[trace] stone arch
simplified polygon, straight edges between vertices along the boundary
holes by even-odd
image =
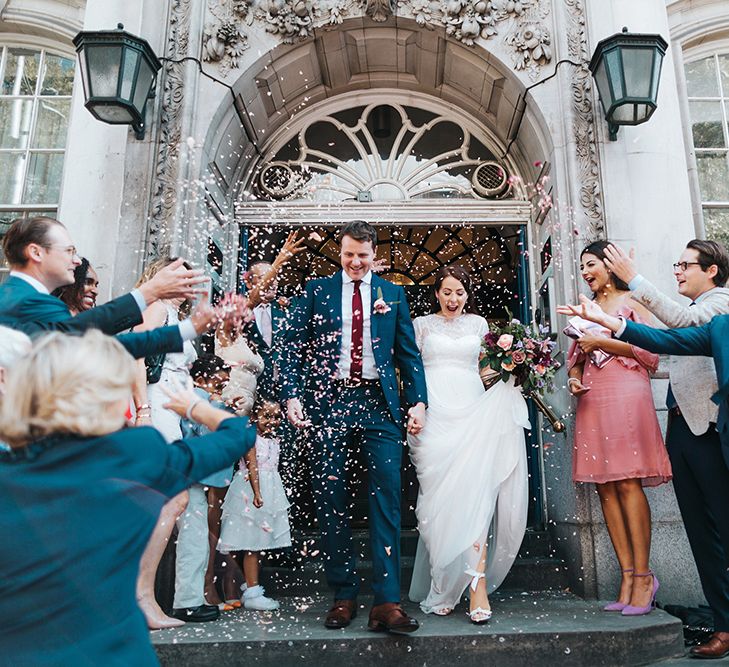
[[[212,120],[204,143],[202,164],[212,171],[231,204],[260,158],[269,157],[277,138],[311,110],[344,94],[366,96],[368,91],[393,92],[405,98],[409,95],[428,99],[476,120],[490,136],[493,153],[506,156],[516,173],[533,174],[533,162],[545,160],[553,151],[551,135],[539,108],[527,104],[524,84],[505,63],[480,45],[469,47],[447,37],[444,29],[429,30],[422,28],[413,20],[398,18],[396,24],[363,25],[361,20],[350,19],[333,29],[317,30],[312,40],[292,45],[280,45],[260,57],[233,84],[235,102],[231,105],[228,95],[219,106]]]

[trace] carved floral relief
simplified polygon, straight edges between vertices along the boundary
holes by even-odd
[[[473,46],[478,39],[487,40],[504,31],[504,42],[511,48],[513,65],[516,70],[526,71],[533,79],[537,77],[540,67],[552,60],[551,34],[546,20],[550,10],[550,0],[396,0],[371,0],[208,0],[208,10],[212,20],[205,28],[203,47],[203,59],[209,62],[216,62],[224,73],[239,66],[240,57],[248,47],[247,27],[257,22],[264,26],[266,31],[279,37],[283,43],[293,43],[312,37],[315,25],[340,25],[348,15],[367,14],[373,21],[383,22],[396,13],[401,16],[412,17],[419,25],[431,29],[444,26],[446,34],[468,46]]]

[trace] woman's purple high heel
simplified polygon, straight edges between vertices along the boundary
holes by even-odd
[[[603,611],[610,612],[621,612],[628,605],[615,600],[614,602],[609,603],[603,607]],[[621,570],[622,573],[634,572],[633,568],[629,568]]]
[[[652,571],[645,573],[634,573],[633,577],[643,577],[652,576],[653,580],[653,587],[651,599],[648,605],[644,607],[639,607],[628,605],[620,612],[625,616],[635,616],[649,614],[655,607],[656,594],[659,588],[659,583]]]

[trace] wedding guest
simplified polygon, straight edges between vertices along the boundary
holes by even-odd
[[[450,615],[467,589],[470,597],[469,619],[476,624],[486,623],[492,614],[486,590],[495,590],[507,575],[518,553],[526,528],[528,505],[528,482],[524,428],[529,428],[528,408],[519,388],[512,383],[497,382],[486,391],[479,373],[481,343],[488,330],[487,321],[474,312],[471,276],[461,266],[440,268],[434,277],[432,314],[414,319],[416,341],[423,359],[429,406],[426,424],[419,436],[409,436],[411,457],[418,475],[419,489],[416,512],[420,534],[409,597],[418,602],[425,613]]]
[[[182,269],[181,260],[128,294],[72,317],[67,305],[51,294],[56,288],[74,283],[74,269],[80,262],[68,231],[58,220],[42,217],[15,220],[3,238],[3,252],[11,270],[9,278],[0,285],[0,324],[23,331],[30,335],[49,330],[79,332],[91,328],[97,328],[110,335],[117,334],[142,321],[142,313],[148,305],[159,299],[191,296],[195,294],[200,280],[199,272]],[[132,355],[138,358],[161,352],[181,350],[184,340],[193,339],[211,324],[202,318],[191,318],[190,323],[180,328],[167,327],[141,334],[120,334],[119,339]]]
[[[198,517],[207,517],[207,499],[202,485],[193,485],[165,505],[140,564],[137,599],[151,629],[174,627],[186,621],[203,622],[217,620],[219,613],[218,606],[204,604],[204,575],[208,557],[207,529],[202,537],[198,528]],[[173,442],[182,438],[180,415],[165,408],[168,390],[177,385],[186,386],[190,383],[189,368],[198,356],[191,341],[185,341],[182,352],[168,353],[160,360],[155,360],[161,367],[158,377],[147,383],[151,369],[142,362],[138,361],[139,379],[135,388],[134,397],[138,424],[151,420],[151,424],[161,433],[167,442]],[[178,535],[175,565],[175,592],[172,617],[166,615],[156,601],[154,591],[156,572],[177,520]],[[179,326],[179,313],[183,300],[178,298],[156,301],[145,310],[142,323],[134,331],[142,331],[164,326]],[[170,257],[163,257],[150,264],[139,279],[138,285],[151,279],[175,260]]]
[[[659,485],[671,480],[671,470],[654,407],[649,374],[657,369],[659,357],[635,346],[600,335],[585,335],[571,345],[568,360],[568,390],[578,398],[575,425],[573,464],[573,481],[595,483],[609,535],[622,572],[621,584],[617,600],[607,605],[605,611],[621,612],[625,616],[647,614],[653,609],[659,584],[649,565],[651,534],[650,508],[642,487]],[[587,246],[580,255],[580,272],[593,294],[594,302],[605,311],[636,321],[646,321],[650,316],[643,306],[631,299],[628,286],[610,272],[605,263],[606,241],[598,241]],[[598,365],[590,354],[599,349],[613,356],[607,363]]]
[[[278,375],[277,371],[279,347],[274,351],[273,344],[274,321],[270,303],[277,293],[279,274],[295,255],[305,250],[305,239],[299,239],[296,232],[291,232],[272,264],[261,262],[253,265],[246,276],[248,305],[253,311],[256,320],[238,331],[219,329],[216,336],[215,353],[231,367],[230,380],[223,393],[223,400],[229,405],[235,405],[239,414],[247,415],[256,400],[259,376],[264,376],[264,394],[277,398],[279,390],[275,385],[274,377]],[[280,322],[277,316],[276,329]]]
[[[14,537],[0,542],[0,643],[5,661],[19,665],[72,665],[113,663],[139,666],[158,665],[143,616],[135,602],[134,589],[139,559],[165,500],[247,452],[255,436],[245,420],[208,406],[188,390],[174,391],[167,405],[179,415],[187,414],[216,432],[200,438],[168,443],[152,428],[125,429],[125,412],[135,373],[134,362],[117,341],[94,330],[78,338],[55,333],[38,341],[30,354],[15,365],[8,375],[7,392],[0,404],[0,438],[11,444],[12,452],[0,453],[0,534]]]
[[[81,312],[87,311],[96,306],[96,302],[98,295],[99,280],[95,270],[91,266],[88,259],[81,257],[79,265],[74,268],[74,284],[63,286],[53,291],[53,295],[61,299],[68,307],[71,315],[76,315]]]
[[[224,502],[222,525],[218,549],[222,552],[244,551],[243,565],[245,577],[242,600],[244,609],[251,610],[270,611],[279,608],[278,602],[265,596],[265,591],[259,583],[260,565],[260,553],[292,546],[287,512],[289,505],[278,470],[280,443],[276,433],[281,423],[281,407],[279,403],[261,398],[251,413],[251,419],[256,425],[257,433],[255,445],[246,455],[232,481]]]
[[[669,389],[666,401],[669,412],[666,444],[673,471],[673,485],[705,596],[713,612],[715,634],[705,645],[691,647],[690,654],[701,657],[722,657],[729,652],[729,573],[726,567],[729,549],[729,470],[723,461],[720,437],[716,427],[719,407],[710,400],[718,388],[715,365],[710,358],[701,356],[672,356],[669,361]],[[729,255],[724,247],[715,241],[694,239],[690,241],[673,267],[678,293],[692,302],[680,304],[664,294],[639,273],[631,257],[614,244],[605,249],[606,265],[632,289],[632,297],[644,305],[664,324],[672,328],[700,325],[711,321],[714,316],[729,313],[729,289],[724,287],[729,277]]]
[[[188,518],[188,522],[195,521],[200,539],[208,544],[206,562],[196,563],[192,569],[196,572],[204,570],[204,598],[205,604],[218,606],[221,611],[229,611],[242,605],[237,594],[224,594],[240,584],[235,584],[235,572],[240,570],[232,557],[223,562],[225,575],[221,587],[224,593],[222,601],[215,585],[215,573],[216,549],[220,533],[222,513],[221,507],[233,475],[233,468],[230,466],[201,480],[200,484],[206,493],[208,505],[207,516],[203,513]],[[196,393],[215,407],[233,412],[221,399],[222,392],[229,379],[229,370],[218,356],[202,353],[193,364],[190,370]],[[181,426],[183,437],[204,435],[207,431],[203,425],[182,419]],[[202,549],[195,553],[202,553]]]

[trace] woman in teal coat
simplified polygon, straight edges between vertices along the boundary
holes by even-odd
[[[0,665],[157,665],[144,618],[134,596],[140,558],[165,501],[206,476],[234,462],[252,446],[256,435],[246,420],[209,406],[185,388],[171,394],[168,408],[207,426],[213,433],[169,444],[151,427],[126,428],[125,416],[135,371],[134,361],[117,341],[93,330],[80,338],[54,333],[40,340],[30,355],[11,369],[0,406],[0,439],[10,444],[11,450],[0,454]]]

